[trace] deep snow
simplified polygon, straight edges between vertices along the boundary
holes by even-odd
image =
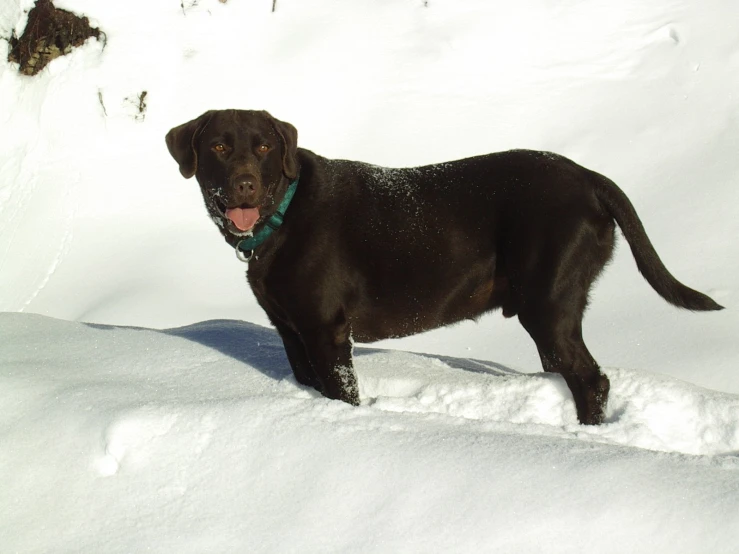
[[[270,2],[59,0],[55,5],[86,15],[108,35],[106,47],[92,41],[29,79],[0,62],[0,355],[0,550],[4,552],[474,552],[479,551],[734,552],[739,536],[738,466],[739,440],[739,317],[735,300],[739,267],[739,156],[739,4],[732,0],[521,1],[445,0],[279,0],[273,15]],[[496,314],[444,330],[356,349],[362,406],[352,409],[296,385],[275,335],[247,289],[240,264],[205,215],[195,182],[182,180],[162,140],[168,129],[210,108],[265,109],[298,127],[300,144],[325,156],[351,158],[382,165],[409,166],[516,147],[554,150],[613,178],[633,200],[661,257],[679,279],[728,307],[722,313],[694,314],[670,307],[641,279],[624,244],[594,291],[585,324],[585,340],[613,381],[607,423],[596,429],[577,425],[570,395],[559,377],[542,374],[534,345],[519,325]],[[22,30],[29,0],[1,0],[0,35]],[[148,107],[142,119],[135,98],[145,89]]]
[[[21,314],[2,314],[0,331],[16,348],[0,350],[1,384],[3,444],[0,474],[6,476],[0,511],[0,536],[7,552],[418,552],[732,552],[739,538],[739,458],[739,397],[627,370],[611,370],[613,420],[596,429],[579,426],[563,383],[548,375],[527,376],[489,363],[358,348],[356,360],[364,405],[358,408],[327,400],[295,383],[275,333],[252,324],[230,321],[210,321],[168,331],[80,324]]]

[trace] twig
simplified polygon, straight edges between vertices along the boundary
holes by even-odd
[[[140,95],[138,95],[139,104],[138,105],[139,114],[141,114],[141,119],[143,120],[145,116],[144,112],[146,111],[147,105],[145,100],[147,96],[147,91],[142,91]]]
[[[107,112],[103,99],[102,89],[98,89],[98,96],[99,102],[103,110],[105,116],[107,117]]]

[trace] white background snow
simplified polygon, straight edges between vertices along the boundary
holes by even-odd
[[[56,1],[56,5],[86,15],[107,34],[106,48],[94,41],[53,62],[36,77],[19,76],[0,41],[0,382],[0,552],[337,552],[736,552],[739,544],[739,308],[737,301],[739,262],[739,4],[735,0],[501,1],[479,0],[278,0],[273,14],[271,0]],[[607,422],[599,427],[578,426],[570,394],[560,377],[542,373],[533,343],[517,323],[495,314],[441,331],[355,349],[363,405],[357,409],[325,398],[295,383],[280,342],[248,290],[241,265],[206,215],[195,181],[183,181],[164,144],[165,132],[211,108],[265,109],[298,127],[300,145],[323,155],[405,167],[517,147],[553,150],[614,179],[633,200],[662,259],[679,279],[728,307],[723,312],[696,314],[670,307],[642,280],[624,243],[596,287],[585,323],[585,340],[613,382]],[[0,36],[22,32],[30,0],[0,0]],[[145,118],[138,115],[136,96],[147,90]]]

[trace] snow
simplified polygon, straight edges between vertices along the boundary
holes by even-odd
[[[481,0],[353,0],[278,0],[273,14],[270,2],[106,2],[60,0],[55,5],[87,15],[108,36],[105,47],[93,41],[53,62],[36,77],[20,77],[6,61],[0,64],[0,400],[0,544],[2,552],[544,552],[733,552],[739,538],[739,351],[737,315],[739,134],[739,5],[732,0],[523,1],[504,5]],[[585,342],[607,372],[613,389],[604,426],[578,426],[570,394],[560,377],[541,373],[535,346],[518,324],[495,315],[428,334],[354,348],[362,406],[332,402],[295,382],[278,338],[248,290],[240,263],[207,216],[195,182],[182,179],[164,144],[165,132],[211,108],[267,109],[299,130],[299,144],[326,156],[354,159],[384,166],[412,166],[518,147],[552,150],[611,177],[629,194],[666,266],[682,281],[728,307],[721,313],[695,314],[668,306],[641,278],[624,243],[594,291],[585,323]],[[0,33],[22,32],[30,0],[1,1]],[[147,112],[139,114],[137,96],[146,90]]]
[[[2,314],[0,331],[15,348],[1,350],[2,392],[4,444],[0,474],[7,475],[0,521],[6,551],[161,552],[350,552],[595,551],[730,552],[738,539],[739,398],[682,382],[625,370],[611,370],[613,419],[597,429],[578,425],[564,385],[551,375],[526,376],[485,362],[358,348],[356,359],[364,405],[357,408],[323,398],[295,383],[278,339],[272,331],[250,323],[219,320],[163,331],[68,322],[29,314]]]

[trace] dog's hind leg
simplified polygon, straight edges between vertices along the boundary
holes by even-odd
[[[582,339],[581,326],[582,311],[566,306],[553,304],[533,306],[527,301],[527,307],[519,312],[519,319],[535,342],[545,371],[562,374],[572,394],[579,421],[584,424],[602,424],[610,386],[608,379],[600,370],[597,364],[588,351]]]
[[[584,424],[598,424],[603,422],[610,384],[585,345],[582,336],[582,320],[587,305],[589,290],[611,255],[613,248],[613,226],[609,223],[581,221],[568,226],[562,225],[547,235],[548,240],[524,251],[529,252],[528,265],[519,260],[518,268],[527,267],[528,271],[519,273],[527,276],[517,288],[519,320],[535,342],[545,371],[558,373],[563,376],[573,396],[579,421]]]

